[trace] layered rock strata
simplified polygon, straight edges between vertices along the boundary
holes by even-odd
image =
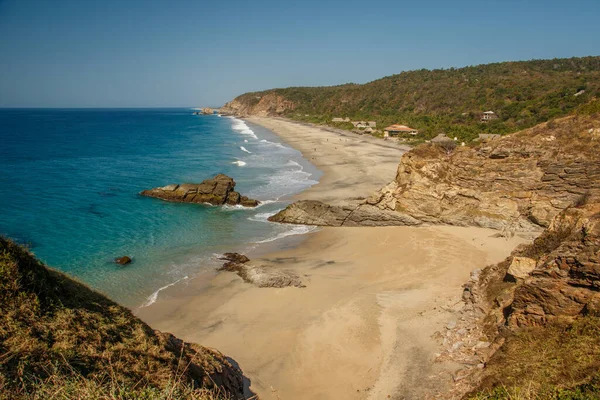
[[[530,129],[471,147],[461,147],[448,151],[435,144],[428,144],[413,149],[402,157],[395,180],[356,207],[335,207],[316,202],[296,202],[270,219],[276,222],[336,226],[417,225],[421,223],[448,224],[462,226],[477,226],[513,232],[533,231],[540,232],[547,227],[556,215],[585,196],[600,192],[600,141],[593,135],[600,123],[600,117],[574,116],[542,124]]]
[[[260,202],[244,196],[234,190],[236,183],[231,177],[223,174],[219,174],[211,179],[205,180],[199,184],[188,183],[180,184],[172,184],[162,187],[142,191],[139,195],[162,199],[166,201],[218,205],[241,205],[247,207],[256,207]]]

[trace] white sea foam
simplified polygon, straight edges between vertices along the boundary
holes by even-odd
[[[164,286],[160,288],[150,295],[147,300],[141,307],[145,307],[149,306],[154,303],[155,303],[158,298],[158,296],[161,291],[166,289],[184,280],[188,280],[188,276],[186,276],[170,284]]]
[[[251,136],[255,139],[259,139],[258,138],[252,130],[246,125],[244,121],[232,117],[232,129],[242,134]]]
[[[269,141],[265,139],[263,139],[259,141],[264,144],[268,145],[284,149],[288,149],[289,148],[280,143],[274,142]]]
[[[251,153],[251,152],[247,150],[244,146],[240,146],[240,149],[245,152],[248,153],[252,154]]]
[[[243,142],[248,143],[248,140],[246,139],[243,140],[245,141]]]
[[[269,223],[268,218],[273,215],[284,209],[278,209],[270,212],[260,213],[259,213],[247,219],[253,221]]]
[[[232,162],[232,164],[235,164],[241,167],[242,166],[248,165],[247,164],[247,163],[243,161],[239,160]]]
[[[298,225],[286,231],[280,233],[273,237],[258,241],[254,243],[266,243],[274,241],[289,236],[306,234],[315,231],[319,227],[313,226]]]

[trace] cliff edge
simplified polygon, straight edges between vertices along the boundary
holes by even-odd
[[[0,237],[0,398],[22,399],[69,398],[141,398],[244,399],[242,372],[233,362],[217,351],[194,344],[186,343],[170,334],[153,330],[128,310],[82,284],[57,271],[48,268],[35,259],[31,253],[7,239]]]
[[[600,192],[600,115],[575,115],[545,123],[517,133],[471,146],[452,146],[430,143],[415,148],[402,157],[395,180],[357,206],[339,207],[312,201],[304,201],[295,203],[269,219],[275,222],[332,226],[350,226],[417,225],[425,223],[486,227],[511,232],[540,232],[547,227],[555,216],[582,197]]]

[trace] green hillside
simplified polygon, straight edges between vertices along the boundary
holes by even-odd
[[[395,123],[401,123],[419,129],[423,138],[430,138],[441,132],[465,140],[473,139],[479,133],[498,133],[503,134],[524,129],[556,117],[564,116],[579,106],[600,95],[600,56],[579,58],[506,62],[458,68],[410,71],[387,77],[364,84],[351,84],[329,87],[295,87],[244,94],[235,99],[247,105],[257,104],[262,96],[273,93],[294,103],[293,110],[288,107],[281,115],[298,120],[331,124],[332,117],[349,117],[353,119],[376,120],[379,128]],[[493,110],[500,118],[488,123],[480,123],[481,112]]]

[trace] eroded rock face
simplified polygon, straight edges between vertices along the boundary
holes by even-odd
[[[305,287],[298,275],[288,270],[283,270],[276,267],[264,265],[253,265],[247,256],[236,253],[226,253],[220,258],[226,261],[220,269],[223,271],[235,272],[246,282],[250,283],[262,288],[281,288],[291,286],[300,288]]]
[[[227,103],[220,109],[220,113],[233,115],[242,117],[255,116],[278,116],[289,110],[294,110],[295,104],[291,101],[287,100],[283,97],[274,93],[268,93],[261,96],[252,94],[247,94],[240,96],[232,101]]]
[[[420,146],[402,156],[395,180],[356,207],[335,207],[315,202],[297,202],[273,217],[272,221],[304,224],[340,226],[416,225],[422,223],[447,224],[462,226],[476,226],[501,230],[509,234],[516,232],[542,232],[557,214],[586,196],[600,193],[600,141],[594,139],[589,132],[600,125],[600,117],[579,116],[565,118],[471,147],[458,147],[450,155],[434,143]]]
[[[518,326],[543,324],[554,319],[567,320],[586,312],[595,313],[598,296],[600,292],[600,202],[579,207],[569,208],[555,218],[548,229],[534,242],[534,248],[542,248],[543,253],[538,256],[537,266],[525,280],[514,290],[514,299],[511,305],[508,320],[509,325]]]
[[[199,184],[183,183],[185,184],[171,184],[166,186],[143,191],[139,194],[145,196],[158,198],[166,201],[218,205],[241,205],[247,207],[255,207],[260,203],[256,200],[250,199],[246,196],[242,196],[234,190],[236,184],[232,178],[223,174],[219,174],[211,179],[205,180]]]

